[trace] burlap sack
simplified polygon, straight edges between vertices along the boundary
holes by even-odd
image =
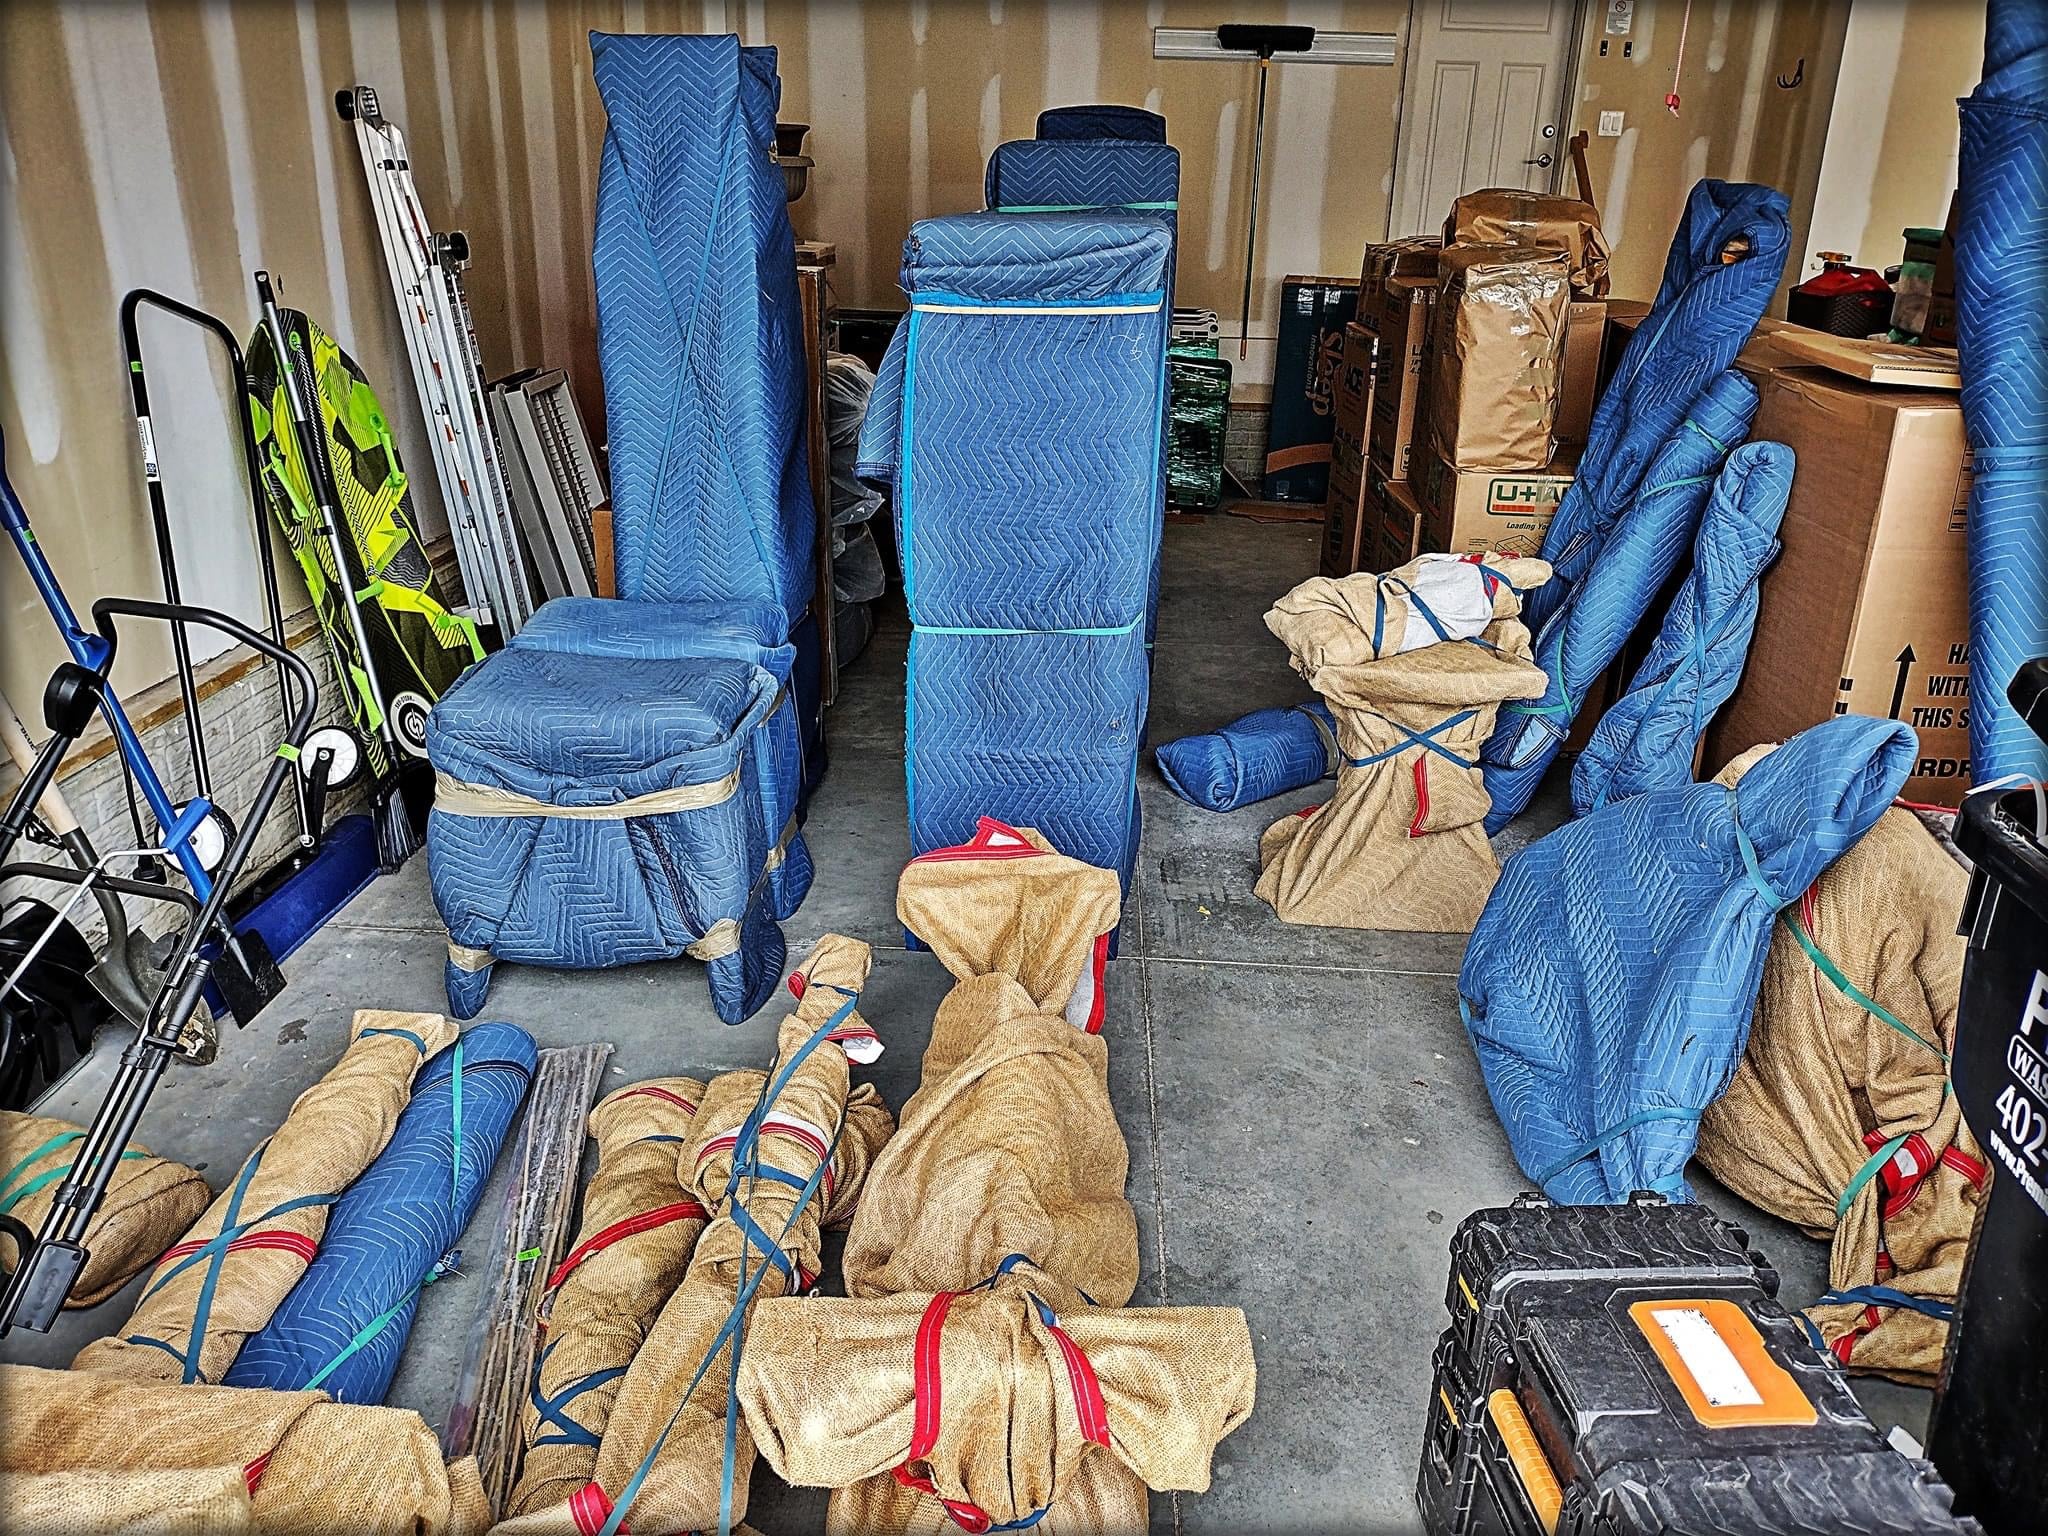
[[[1909,811],[1893,808],[1781,917],[1771,944],[1746,1052],[1726,1093],[1702,1117],[1697,1156],[1718,1179],[1749,1201],[1818,1235],[1832,1231],[1830,1293],[1876,1285],[1941,1304],[1954,1301],[1975,1215],[1988,1187],[1987,1164],[1959,1112],[1940,1052],[1952,1051],[1965,943],[1955,932],[1969,878]],[[1807,1309],[1837,1357],[1849,1368],[1930,1385],[1939,1373],[1948,1325],[1942,1318],[1880,1301],[1853,1301]],[[1797,941],[1794,922],[1847,980],[1921,1040],[1909,1039],[1842,991]],[[1729,783],[1761,753],[1750,753],[1732,764],[1721,780]]]
[[[535,1381],[522,1421],[524,1449],[521,1476],[507,1500],[507,1516],[559,1506],[591,1479],[620,1378],[609,1374],[629,1366],[661,1308],[680,1282],[709,1214],[678,1174],[678,1152],[688,1137],[706,1085],[690,1078],[663,1078],[624,1088],[602,1099],[589,1116],[589,1132],[597,1144],[598,1164],[583,1193],[579,1229],[568,1253],[549,1278]]]
[[[1541,697],[1547,680],[1531,659],[1530,636],[1518,617],[1522,593],[1550,578],[1545,562],[1488,554],[1478,565],[1501,579],[1490,584],[1494,619],[1477,637],[1401,648],[1428,625],[1415,608],[1413,589],[1431,555],[1386,574],[1310,579],[1282,598],[1266,616],[1267,627],[1289,647],[1295,669],[1328,701],[1337,724],[1340,764],[1335,788],[1326,804],[1276,821],[1260,839],[1261,874],[1254,891],[1286,922],[1370,929],[1470,932],[1499,873],[1482,825],[1490,806],[1477,760],[1503,700]]]
[[[125,1328],[84,1347],[74,1367],[160,1381],[217,1381],[233,1362],[247,1336],[261,1329],[310,1263],[326,1226],[329,1204],[361,1174],[390,1138],[419,1065],[457,1038],[457,1028],[440,1015],[362,1010],[353,1019],[350,1044],[335,1067],[297,1099],[284,1121],[179,1243],[166,1252]]]
[[[878,1099],[865,1096],[860,1114],[849,1113],[849,1063],[837,1037],[866,1029],[854,1013],[832,1023],[842,1005],[858,994],[869,967],[868,945],[828,935],[800,967],[801,997],[778,1033],[778,1058],[767,1074],[727,1073],[709,1083],[678,1165],[699,1200],[717,1213],[699,1238],[684,1279],[664,1307],[622,1382],[597,1457],[594,1495],[584,1494],[585,1507],[617,1497],[644,1465],[647,1473],[628,1514],[631,1530],[643,1536],[717,1528],[732,1348],[714,1349],[746,1275],[762,1277],[750,1307],[813,1282],[821,1265],[820,1229],[828,1215],[849,1213],[861,1197],[860,1183],[893,1123]],[[733,1166],[735,1133],[763,1092],[821,1031],[828,1031],[765,1107],[758,1144],[758,1163],[803,1184],[817,1172],[836,1133],[839,1149],[815,1198],[802,1203],[800,1189],[763,1173],[741,1178],[730,1204],[724,1200]],[[755,1449],[743,1424],[739,1429],[734,1475],[736,1520],[743,1513]],[[750,1241],[735,1208],[788,1259],[787,1274]],[[707,1356],[712,1358],[693,1391],[690,1384]],[[563,1528],[518,1523],[519,1531]]]
[[[0,1367],[0,1400],[6,1407],[6,1431],[0,1438],[0,1501],[7,1530],[30,1536],[93,1536],[97,1533],[246,1531],[295,1536],[462,1536],[483,1531],[490,1519],[473,1461],[443,1464],[435,1436],[416,1412],[332,1403],[320,1393],[171,1385],[10,1365]]]
[[[1471,192],[1456,199],[1444,229],[1444,245],[1514,245],[1561,253],[1569,264],[1571,289],[1575,297],[1598,298],[1608,294],[1610,252],[1596,208],[1581,200],[1504,187]]]
[[[899,887],[899,917],[962,978],[938,1009],[918,1091],[875,1166],[845,1254],[848,1300],[767,1300],[756,1308],[741,1369],[740,1401],[763,1453],[785,1481],[833,1489],[827,1530],[869,1536],[1035,1520],[1035,1530],[1098,1536],[1146,1529],[1147,1487],[1204,1489],[1214,1444],[1250,1411],[1255,1373],[1243,1314],[1219,1309],[1124,1310],[1138,1274],[1135,1220],[1123,1193],[1128,1154],[1108,1099],[1104,1042],[1071,1021],[1069,990],[1089,985],[1087,960],[1119,918],[1116,875],[1057,854],[1035,831],[1004,828],[993,844],[983,830],[972,845],[911,861]]]
[[[157,1258],[205,1208],[212,1196],[202,1176],[191,1168],[152,1155],[140,1142],[130,1142],[117,1165],[101,1206],[90,1221],[83,1241],[88,1256],[65,1304],[69,1308],[86,1308],[105,1299]],[[83,1128],[62,1121],[13,1112],[0,1113],[0,1213],[13,1216],[34,1232],[39,1232],[85,1133]],[[13,1238],[0,1235],[0,1262],[11,1269],[18,1260]]]
[[[1551,462],[1562,353],[1571,297],[1565,256],[1509,244],[1447,247],[1440,257],[1442,280],[1430,322],[1427,404],[1431,447],[1444,462],[1460,470],[1532,470]]]

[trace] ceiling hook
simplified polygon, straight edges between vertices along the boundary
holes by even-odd
[[[1775,77],[1777,86],[1781,89],[1789,90],[1797,88],[1803,81],[1804,59],[1802,55],[1796,62],[1794,72],[1789,79],[1781,73]]]

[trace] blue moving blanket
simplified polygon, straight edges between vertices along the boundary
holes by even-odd
[[[1167,229],[1143,215],[979,214],[918,222],[906,243],[902,280],[912,306],[887,352],[861,436],[859,473],[894,490],[897,541],[913,631],[908,662],[907,781],[913,853],[967,842],[983,816],[1037,829],[1065,853],[1129,877],[1139,831],[1134,778],[1149,696],[1144,631],[1163,500],[1161,415],[1165,382]]]
[[[1707,387],[1729,367],[1769,305],[1781,276],[1790,245],[1787,198],[1769,187],[1706,179],[1694,185],[1670,250],[1658,293],[1627,347],[1595,410],[1577,475],[1546,532],[1541,557],[1553,565],[1553,581],[1533,592],[1523,617],[1535,633],[1552,612],[1563,605],[1630,504],[1648,466]],[[1746,242],[1747,255],[1724,265],[1722,252],[1734,242]]]
[[[451,938],[447,977],[451,1013],[469,1018],[481,1010],[495,960],[581,970],[688,955],[704,960],[719,1017],[735,1024],[760,1008],[779,978],[786,948],[777,921],[793,914],[808,888],[812,866],[797,823],[800,736],[790,693],[795,648],[772,642],[782,618],[770,605],[695,605],[564,597],[545,605],[513,641],[447,691],[428,720],[428,751],[439,781],[426,839],[433,894]]]
[[[1046,141],[1118,139],[1165,144],[1167,123],[1162,115],[1141,108],[1111,104],[1093,104],[1052,108],[1041,111],[1036,121],[1035,138]]]
[[[2016,773],[2036,782],[2048,778],[2048,746],[2012,711],[2005,692],[2024,661],[2048,654],[2048,379],[2048,309],[2043,302],[2043,273],[2048,270],[2048,9],[2037,0],[1992,0],[1988,11],[1985,66],[1981,83],[1961,105],[1960,191],[1955,239],[1958,344],[1963,376],[1962,406],[1975,460],[1968,512],[1970,595],[1970,733],[1973,780],[1980,785]]]
[[[470,1220],[534,1073],[538,1054],[532,1037],[508,1023],[476,1025],[422,1066],[389,1143],[334,1206],[315,1258],[263,1329],[248,1339],[223,1384],[293,1391],[316,1386],[342,1403],[381,1404],[408,1338],[420,1296]]]
[[[1226,813],[1336,775],[1336,726],[1327,704],[1320,697],[1292,708],[1257,710],[1213,732],[1191,735],[1156,748],[1155,761],[1168,787],[1179,797],[1203,809]]]
[[[1774,920],[1885,811],[1913,768],[1917,740],[1903,723],[1846,714],[1812,727],[1752,765],[1733,790],[1709,782],[1635,795],[1560,828],[1509,860],[1472,935],[1459,981],[1462,1010],[1494,1106],[1523,1170],[1559,1203],[1619,1203],[1640,1188],[1686,1199],[1685,1173],[1702,1111],[1724,1092],[1744,1049]]]
[[[1564,603],[1554,604],[1534,639],[1534,659],[1550,679],[1542,699],[1504,703],[1499,722],[1482,752],[1483,774],[1492,806],[1484,825],[1491,836],[1525,807],[1566,738],[1586,693],[1620,652],[1690,548],[1715,478],[1731,449],[1746,438],[1758,406],[1758,390],[1745,376],[1731,371],[1719,374],[1696,400],[1645,471],[1613,524],[1578,548],[1563,551],[1570,591]]]
[[[1761,441],[1736,448],[1717,482],[1694,545],[1692,569],[1673,600],[1655,642],[1623,696],[1604,713],[1574,767],[1571,784],[1574,809],[1583,816],[1616,799],[1691,782],[1698,742],[1718,708],[1731,696],[1742,673],[1759,606],[1758,586],[1763,570],[1779,552],[1777,534],[1790,493],[1794,469],[1792,452],[1782,444]]]

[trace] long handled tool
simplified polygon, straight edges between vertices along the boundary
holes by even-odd
[[[350,577],[351,561],[342,526],[340,504],[327,455],[321,450],[321,417],[312,360],[294,341],[281,316],[268,272],[254,273],[263,325],[275,357],[299,458],[307,479],[318,538],[326,544],[336,579],[343,589],[337,595],[361,669],[354,680],[369,708],[369,724],[382,748],[385,769],[372,793],[372,813],[380,864],[387,870],[396,868],[420,846],[420,836],[405,791],[413,765],[399,736],[372,657],[370,640]]]
[[[1269,68],[1276,53],[1306,53],[1315,43],[1315,27],[1272,24],[1222,24],[1216,29],[1218,45],[1227,51],[1255,53],[1257,60],[1257,93],[1249,213],[1241,311],[1240,361],[1247,357],[1249,320],[1254,276],[1262,167],[1263,127]]]
[[[61,665],[46,695],[46,717],[52,717],[53,733],[0,822],[0,860],[4,860],[26,824],[29,811],[49,787],[66,752],[95,711],[119,718],[108,680],[115,656],[117,615],[214,628],[288,669],[297,686],[297,707],[240,830],[227,847],[214,880],[179,940],[161,988],[133,1042],[124,1051],[107,1095],[81,1140],[39,1232],[10,1216],[0,1215],[0,1227],[15,1243],[17,1260],[0,1293],[0,1337],[16,1326],[47,1332],[88,1257],[82,1241],[156,1085],[172,1059],[210,1063],[219,1045],[210,1011],[200,1005],[214,963],[206,957],[205,941],[218,938],[225,956],[235,951],[235,937],[224,916],[227,897],[311,730],[318,700],[312,671],[288,650],[223,614],[182,605],[106,597],[92,609],[98,641],[91,666],[72,660]],[[164,844],[184,841],[189,827],[166,821]],[[18,508],[10,490],[4,505]],[[118,890],[134,883],[109,881]]]

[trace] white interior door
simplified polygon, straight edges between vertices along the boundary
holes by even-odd
[[[1551,190],[1564,148],[1562,101],[1574,28],[1575,0],[1413,0],[1390,235],[1398,236],[1439,230],[1456,196],[1490,186]]]

